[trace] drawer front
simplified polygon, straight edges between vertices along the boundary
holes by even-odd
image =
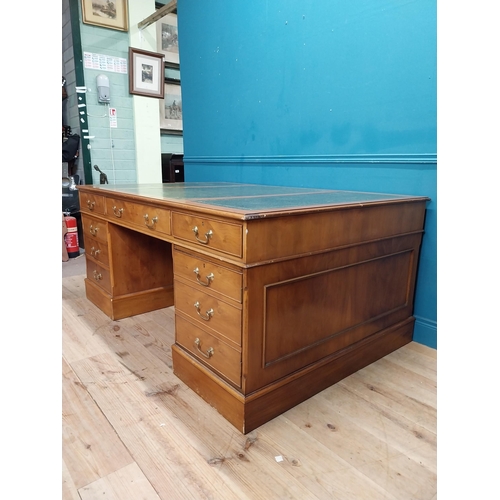
[[[92,218],[82,214],[82,221],[84,238],[86,243],[90,244],[92,238],[104,244],[107,244],[107,222],[102,220]]]
[[[106,203],[107,216],[110,221],[121,221],[131,223],[143,229],[169,235],[171,234],[170,223],[170,211],[168,210],[117,199],[107,198]]]
[[[109,293],[111,293],[111,285],[110,274],[109,270],[102,266],[87,258],[86,260],[87,274],[87,278],[93,282],[101,287]]]
[[[223,337],[241,347],[241,324],[242,312],[241,310],[218,299],[200,290],[189,286],[177,280],[174,280],[174,298],[176,310],[186,315],[202,328],[212,329],[217,334]]]
[[[242,274],[211,262],[196,256],[190,255],[174,249],[174,275],[182,277],[190,282],[193,287],[204,291],[208,293],[212,291],[217,292],[225,296],[242,303]]]
[[[236,349],[232,347],[194,325],[185,319],[176,315],[176,342],[209,367],[239,387],[241,386],[241,353]]]
[[[86,250],[86,254],[87,256],[104,265],[109,266],[108,245],[97,240],[93,239],[88,242]]]
[[[105,198],[102,196],[89,193],[80,193],[80,208],[82,212],[94,213],[104,215],[105,213]]]
[[[176,212],[172,212],[172,230],[174,237],[190,242],[199,246],[217,250],[241,258],[243,245],[242,240],[243,229],[241,224],[227,222]]]

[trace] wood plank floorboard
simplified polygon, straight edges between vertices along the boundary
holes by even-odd
[[[138,467],[137,463],[133,462],[125,467],[84,487],[79,490],[82,500],[92,500],[98,498],[106,498],[106,500],[121,500],[125,498],[134,498],[144,500],[160,500],[160,498],[153,488],[151,484]]]
[[[77,489],[90,483],[129,464],[135,462],[130,454],[85,386],[76,375],[68,364],[63,359],[63,387],[62,396],[63,418],[63,459],[71,473],[71,478]]]
[[[170,348],[174,340],[174,309],[168,308],[116,321],[111,320],[85,298],[84,276],[71,276],[62,279],[62,500],[107,500],[244,499],[431,500],[437,497],[436,444],[436,350],[413,342],[325,390],[245,436],[239,432],[173,374]]]

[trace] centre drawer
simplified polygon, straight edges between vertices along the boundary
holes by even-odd
[[[243,229],[242,224],[234,223],[177,212],[172,212],[172,232],[174,237],[204,247],[220,251],[227,254],[242,258],[243,240],[242,242]]]
[[[174,248],[173,256],[174,276],[181,277],[191,283],[193,287],[208,293],[214,292],[223,296],[237,301],[242,302],[242,273],[235,271],[202,258],[198,255],[191,255]]]
[[[133,224],[143,229],[168,235],[171,233],[170,222],[170,211],[166,209],[150,206],[143,205],[138,203],[121,200],[120,199],[106,198],[106,210],[109,220],[118,222],[120,221]]]
[[[214,335],[220,335],[229,341],[234,342],[237,346],[241,346],[241,332],[242,310],[210,295],[187,285],[178,280],[174,280],[174,298],[176,311],[188,316],[191,320],[200,325],[200,327],[213,330]]]

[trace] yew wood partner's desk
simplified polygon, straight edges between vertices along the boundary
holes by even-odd
[[[86,297],[114,320],[175,305],[175,343],[172,347],[174,373],[245,434],[341,379],[411,341],[413,333],[413,302],[418,257],[423,231],[426,197],[227,183],[183,183],[110,186],[79,186],[87,266]]]

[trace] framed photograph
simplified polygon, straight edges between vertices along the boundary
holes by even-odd
[[[127,0],[116,0],[112,1],[106,0],[81,0],[82,12],[82,19],[83,23],[109,28],[122,31],[128,31],[128,21]]]
[[[180,133],[183,129],[182,112],[182,107],[181,86],[178,84],[164,83],[164,99],[160,101],[160,129],[162,130]]]
[[[164,69],[163,54],[147,51],[129,47],[129,92],[133,94],[162,99],[164,98]]]
[[[165,61],[170,63],[179,64],[178,32],[177,27],[177,14],[168,14],[157,21],[157,50],[164,55]]]

